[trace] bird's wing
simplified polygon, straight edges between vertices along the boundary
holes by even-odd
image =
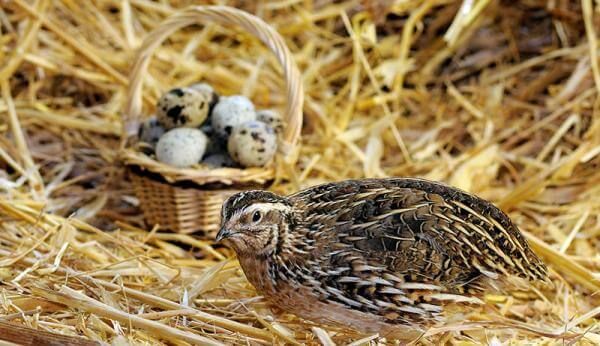
[[[510,274],[532,279],[545,279],[546,268],[529,248],[524,238],[506,215],[490,203],[454,188],[442,184],[416,179],[371,179],[321,185],[289,197],[305,211],[302,227],[309,230],[306,236],[314,241],[319,251],[308,263],[320,269],[316,282],[322,282],[321,290],[329,299],[354,308],[390,316],[391,321],[406,322],[434,318],[440,311],[443,300],[471,301],[464,293],[483,275],[494,279],[503,274]]]
[[[368,258],[377,258],[390,270],[402,275],[425,276],[432,280],[449,281],[458,283],[462,280],[470,280],[477,274],[495,277],[501,274],[511,274],[530,279],[545,279],[546,268],[530,249],[521,233],[505,214],[491,203],[459,190],[442,184],[418,179],[399,179],[368,179],[321,185],[291,196],[293,200],[302,201],[307,212],[304,218],[309,228],[320,228],[319,233],[335,229],[335,242],[351,246]]]

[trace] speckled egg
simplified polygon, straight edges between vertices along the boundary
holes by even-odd
[[[206,83],[198,83],[196,84],[190,85],[190,87],[189,88],[197,90],[208,95],[210,95],[209,112],[208,117],[210,118],[212,111],[212,110],[216,104],[219,100],[219,96],[212,86]]]
[[[229,153],[234,160],[244,167],[258,167],[263,166],[269,162],[273,157],[277,149],[277,139],[274,131],[268,124],[254,120],[245,122],[239,125],[234,128],[231,135],[228,140],[228,149]]]
[[[272,127],[277,134],[280,134],[283,130],[284,124],[282,116],[277,111],[270,109],[260,110],[256,112],[257,116],[257,120],[265,123]]]
[[[201,91],[210,93],[214,93],[214,89],[211,85],[207,83],[202,82],[200,83],[196,83],[189,86],[189,88],[195,89]]]
[[[237,166],[236,162],[226,153],[218,153],[206,156],[202,161],[203,164],[207,165],[212,168],[235,167]]]
[[[164,94],[159,100],[157,106],[157,116],[159,123],[167,129],[179,127],[196,127],[200,125],[207,119],[212,98],[212,94],[192,88],[175,88]]]
[[[141,142],[147,143],[153,147],[155,146],[161,136],[165,133],[165,129],[158,122],[156,117],[151,117],[144,121],[141,125],[138,132],[138,137]]]
[[[156,156],[159,161],[175,167],[182,168],[188,167],[199,162],[205,153],[207,142],[207,137],[201,130],[193,128],[176,128],[165,133],[159,140],[156,147]]]
[[[231,134],[234,127],[248,121],[257,119],[254,106],[248,98],[240,95],[233,95],[235,96],[221,97],[219,101],[215,106],[212,113],[212,119],[211,123],[213,128],[219,136],[226,138]]]

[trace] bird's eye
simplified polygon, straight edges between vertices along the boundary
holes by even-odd
[[[252,216],[252,220],[253,222],[257,222],[260,221],[260,220],[262,216],[260,211],[255,211]]]

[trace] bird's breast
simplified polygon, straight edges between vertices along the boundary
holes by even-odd
[[[254,258],[243,256],[245,257],[239,258],[240,265],[247,279],[255,288],[259,294],[266,296],[275,289],[275,284],[270,275],[269,265],[267,261],[259,258]]]
[[[400,334],[394,336],[400,338],[413,338],[422,332],[412,327],[389,323],[383,316],[354,309],[322,296],[322,295],[314,285],[316,279],[305,278],[305,281],[300,280],[301,273],[297,272],[292,273],[267,261],[254,258],[240,258],[240,264],[248,280],[255,288],[258,294],[262,295],[269,304],[288,313],[291,313],[299,317],[319,323],[348,328],[365,333]],[[288,274],[283,275],[282,270]],[[276,269],[279,273],[273,273]]]

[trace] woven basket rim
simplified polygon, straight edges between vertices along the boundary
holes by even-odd
[[[135,142],[132,138],[136,138],[142,115],[142,91],[144,79],[153,53],[172,33],[187,26],[209,22],[239,26],[263,42],[277,58],[282,67],[286,84],[287,104],[285,114],[285,128],[278,145],[279,151],[278,155],[283,155],[288,163],[295,158],[294,150],[298,142],[302,125],[302,111],[304,94],[300,72],[285,42],[275,29],[258,17],[233,7],[217,5],[213,6],[200,6],[188,7],[175,13],[166,19],[147,35],[137,52],[130,74],[127,102],[122,117],[123,126],[121,146],[119,156],[125,165],[138,167],[153,173],[162,175],[165,181],[170,183],[188,181],[201,185],[212,183],[221,183],[227,185],[252,182],[263,183],[275,177],[274,163],[266,167],[205,169],[189,168],[177,168],[157,161],[136,150],[130,145]]]
[[[152,174],[160,175],[165,183],[175,184],[178,183],[189,183],[201,186],[208,184],[236,185],[253,183],[264,184],[274,179],[275,175],[275,170],[272,165],[267,167],[243,169],[229,168],[210,169],[194,168],[178,168],[162,164],[144,154],[131,149],[123,149],[120,156],[123,163],[128,167],[135,170],[148,172]]]

